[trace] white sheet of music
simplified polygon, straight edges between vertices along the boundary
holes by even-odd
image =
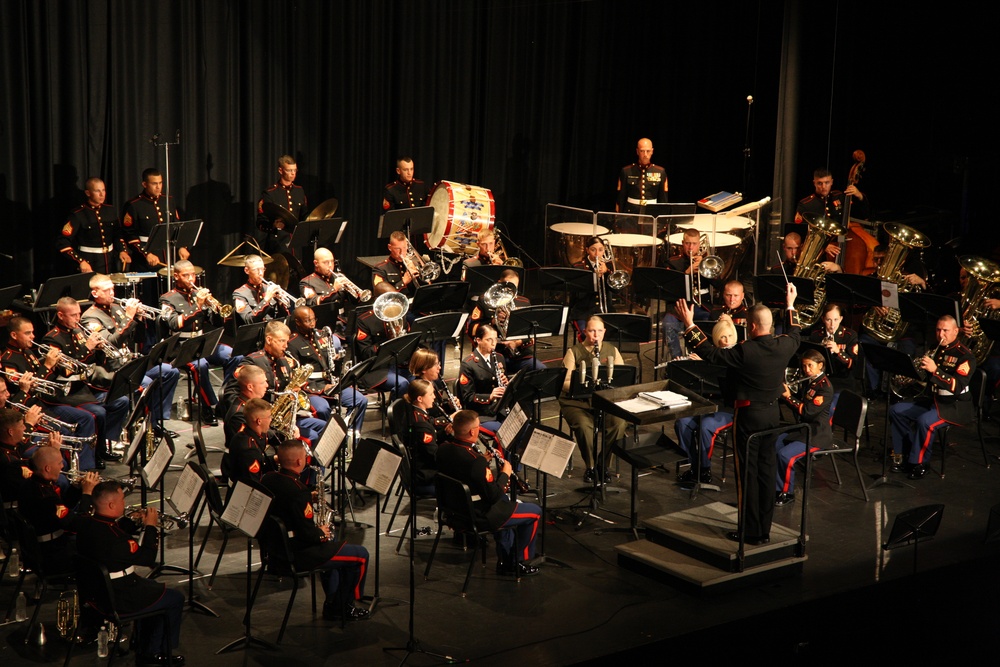
[[[402,459],[399,455],[393,453],[385,449],[380,449],[365,481],[365,486],[369,487],[381,495],[389,494],[391,484]]]
[[[507,448],[524,424],[527,420],[527,416],[519,404],[515,403],[514,407],[502,423],[496,434],[498,439],[503,447]]]
[[[534,429],[520,461],[525,466],[534,468],[560,479],[564,473],[575,446],[573,441],[562,436],[538,429]]]
[[[156,448],[153,455],[142,470],[147,483],[151,487],[156,486],[173,457],[173,453],[170,447],[164,439]]]
[[[898,286],[896,283],[888,281],[882,281],[881,284],[882,289],[881,293],[882,297],[882,305],[885,307],[899,310],[899,301]]]
[[[239,481],[230,494],[228,502],[221,519],[228,524],[236,527],[249,536],[256,535],[264,519],[271,500],[267,495]]]
[[[170,495],[169,500],[178,513],[178,514],[191,513],[202,486],[202,480],[191,465],[186,465],[178,478],[174,488]]]
[[[327,427],[313,451],[313,455],[320,464],[325,467],[329,467],[345,438],[346,434],[346,427],[340,415],[332,415]]]

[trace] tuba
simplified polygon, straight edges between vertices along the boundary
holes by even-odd
[[[827,271],[818,260],[826,246],[832,239],[845,233],[840,224],[830,218],[818,217],[813,220],[807,221],[810,231],[803,245],[793,276],[814,280],[814,303],[798,309],[798,317],[803,328],[814,325],[820,317],[825,300],[825,279]]]
[[[930,240],[923,234],[907,226],[896,223],[886,223],[883,227],[890,240],[885,256],[874,275],[882,280],[896,283],[900,292],[907,292],[914,289],[904,278],[902,268],[910,249],[916,248],[921,249],[930,246]],[[890,308],[884,316],[880,316],[875,308],[870,308],[863,318],[863,327],[876,339],[885,343],[896,340],[905,331],[907,323],[901,320],[900,310]]]
[[[406,296],[398,292],[386,292],[378,297],[373,304],[372,310],[376,317],[388,325],[390,338],[396,338],[403,334],[405,327],[405,317],[410,305]]]
[[[994,342],[984,335],[979,322],[982,318],[993,319],[993,311],[984,304],[1000,280],[1000,265],[992,261],[972,256],[963,256],[958,260],[968,275],[968,281],[962,293],[960,305],[964,326],[970,328],[972,333],[967,336],[963,335],[963,342],[974,354],[978,365],[983,363],[989,356]]]
[[[513,284],[506,282],[500,282],[489,287],[482,297],[483,304],[494,311],[494,320],[500,340],[505,340],[507,334],[509,314],[513,310],[517,291]]]

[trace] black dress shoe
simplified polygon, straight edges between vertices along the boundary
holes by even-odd
[[[926,467],[922,464],[915,464],[911,469],[908,475],[908,479],[914,480],[923,478],[926,473]]]
[[[180,434],[172,430],[164,428],[156,427],[155,426],[154,431],[155,435],[162,437],[166,436],[173,440],[179,440]]]
[[[123,456],[109,452],[101,452],[96,459],[99,461],[104,461],[108,462],[119,463],[123,460]]]
[[[586,468],[583,479],[585,483],[590,484],[594,483],[594,478],[595,472],[593,468]]]
[[[154,655],[137,655],[136,662],[136,666],[147,666],[182,667],[186,662],[184,656],[177,654],[171,654],[169,661],[166,655],[162,654],[156,654]]]
[[[497,566],[497,575],[513,576],[516,574],[520,576],[533,576],[539,574],[539,568],[522,562],[512,563],[507,563],[502,561],[498,561]]]
[[[785,493],[779,492],[776,496],[775,502],[775,506],[782,506],[794,502],[795,499],[794,492]]]
[[[368,620],[370,617],[370,611],[365,609],[360,608],[349,605],[346,610],[346,619],[350,622]],[[338,621],[344,618],[338,605],[328,604],[324,604],[323,613],[324,620],[333,620]]]
[[[97,456],[95,462],[94,470],[106,470],[106,465],[104,461],[101,456]]]
[[[207,426],[211,426],[215,427],[219,426],[219,421],[214,408],[209,406],[203,406],[201,412],[202,423]]]
[[[908,472],[912,469],[912,465],[907,462],[893,462],[890,466],[889,471],[896,473],[904,473]]]
[[[769,536],[751,536],[747,535],[744,539],[745,544],[752,545],[760,545],[769,543]],[[736,531],[731,531],[726,533],[726,538],[735,542],[739,542],[739,533]]]

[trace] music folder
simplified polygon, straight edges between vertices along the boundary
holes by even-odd
[[[346,476],[353,481],[374,490],[381,495],[388,494],[401,461],[402,457],[396,449],[387,443],[371,438],[364,438],[356,446],[352,460],[346,472]]]

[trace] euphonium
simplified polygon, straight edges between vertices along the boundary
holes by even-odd
[[[810,232],[801,249],[797,264],[793,276],[798,277],[812,279],[814,283],[814,303],[797,309],[799,320],[802,327],[812,326],[819,320],[825,300],[825,279],[827,271],[818,260],[828,243],[835,237],[845,233],[840,224],[830,218],[820,217],[808,222]]]
[[[378,319],[388,324],[390,338],[399,337],[405,330],[405,317],[409,307],[409,302],[405,295],[398,292],[386,292],[378,297],[374,302],[372,311]]]
[[[482,300],[483,304],[494,311],[494,321],[501,341],[506,339],[509,315],[513,308],[517,290],[511,282],[500,282],[490,286],[483,295]]]
[[[930,246],[930,240],[923,234],[905,225],[894,223],[886,223],[883,227],[890,239],[885,255],[874,275],[884,281],[897,283],[899,292],[913,291],[919,288],[908,284],[901,269],[911,248],[921,249]],[[882,342],[892,342],[901,336],[908,324],[902,320],[900,310],[890,308],[884,316],[880,316],[874,307],[868,310],[863,319],[863,327],[875,338]]]
[[[61,593],[57,603],[57,619],[56,624],[60,637],[66,640],[70,640],[70,636],[79,625],[79,601],[77,591],[74,589]]]
[[[992,310],[985,303],[1000,280],[1000,265],[989,260],[970,256],[964,256],[959,259],[961,266],[967,271],[968,281],[962,293],[960,308],[963,318],[963,325],[972,330],[968,336],[963,334],[962,341],[974,354],[978,365],[986,361],[994,344],[983,332],[979,323],[980,319],[992,317]]]

